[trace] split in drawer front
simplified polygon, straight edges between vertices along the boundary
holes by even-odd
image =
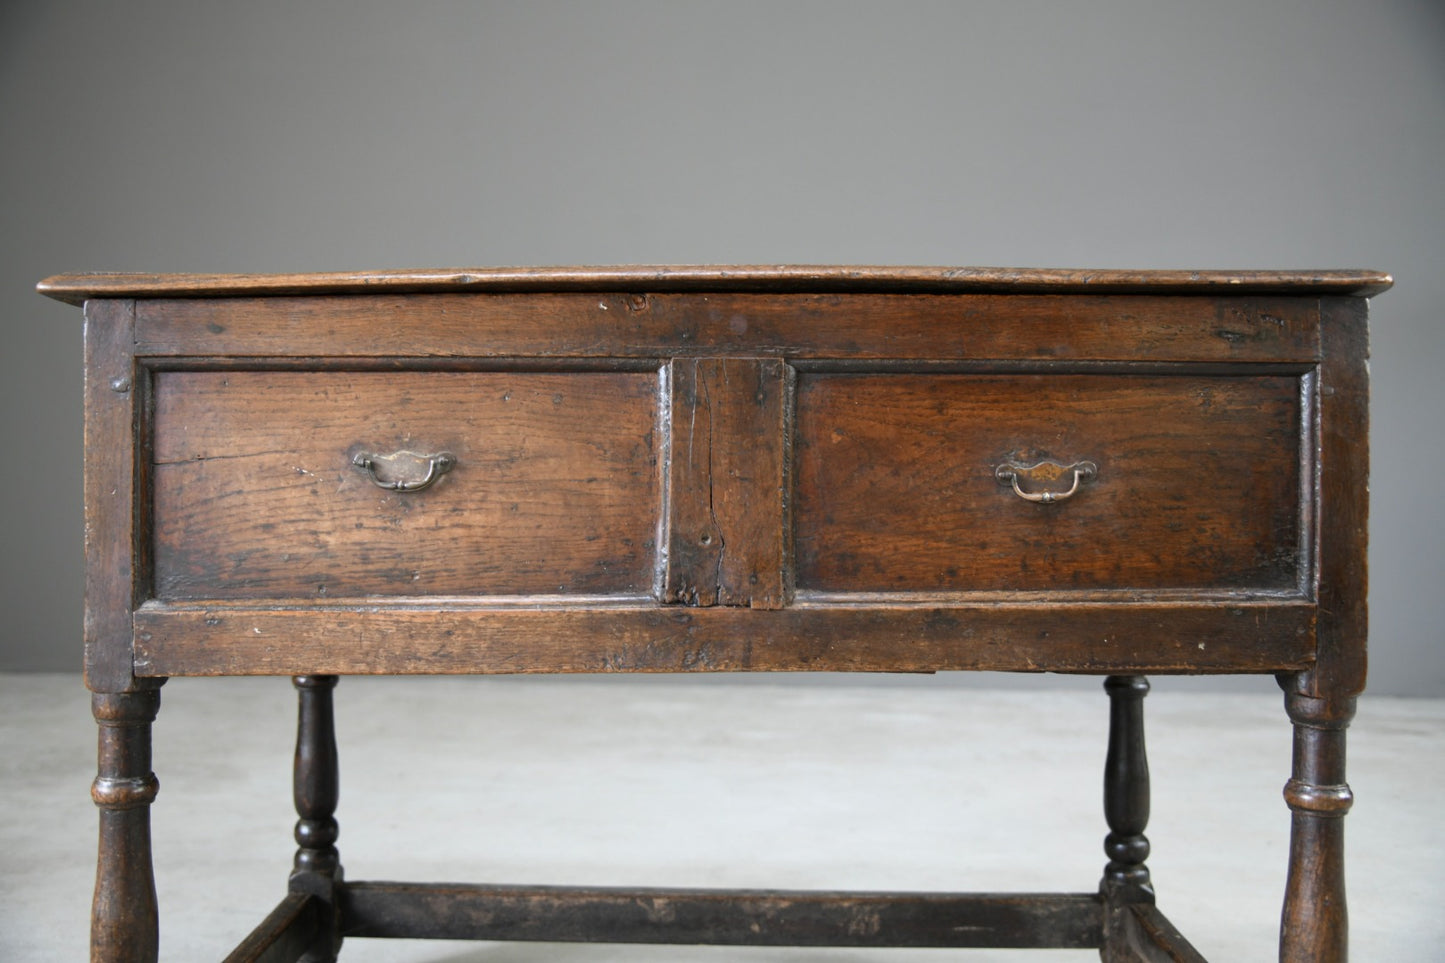
[[[286,598],[558,594],[640,596],[652,592],[660,488],[656,430],[658,379],[654,371],[436,372],[162,371],[155,375],[153,502],[155,595],[160,598]],[[454,466],[424,491],[400,492],[381,488],[399,468],[383,460],[398,451],[455,458]],[[371,470],[355,463],[363,453],[378,456]]]

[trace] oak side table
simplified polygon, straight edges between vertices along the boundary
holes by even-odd
[[[92,927],[92,960],[147,961],[157,957],[158,918],[150,850],[150,730],[167,676],[291,675],[300,697],[295,782],[297,852],[286,896],[229,960],[332,960],[345,937],[389,937],[837,946],[1099,948],[1105,961],[1201,959],[1157,909],[1146,860],[1149,796],[1142,713],[1147,673],[1274,673],[1294,728],[1293,770],[1283,792],[1293,821],[1279,958],[1296,963],[1346,960],[1342,825],[1352,797],[1344,776],[1345,732],[1365,679],[1367,298],[1392,282],[1381,272],[1160,272],[749,266],[502,269],[268,276],[72,275],[47,279],[41,292],[85,308],[86,677],[99,727],[100,848]],[[1104,675],[1110,722],[1104,771],[1105,865],[1098,893],[1024,894],[735,891],[358,882],[343,879],[336,844],[337,764],[331,697],[345,674],[799,671],[1045,671]]]

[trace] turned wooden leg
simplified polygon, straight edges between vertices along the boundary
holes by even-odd
[[[158,909],[152,864],[149,808],[158,791],[158,782],[152,770],[151,727],[159,709],[161,679],[136,691],[117,693],[95,692],[92,697],[93,714],[98,724],[98,773],[92,787],[92,797],[99,810],[99,846],[91,928],[91,961],[97,963],[154,963],[158,954]]]
[[[1345,963],[1348,957],[1348,925],[1344,881],[1344,817],[1352,805],[1352,793],[1345,779],[1346,729],[1355,712],[1355,698],[1326,699],[1300,694],[1288,678],[1282,678],[1286,709],[1294,727],[1292,775],[1284,788],[1284,797],[1292,813],[1289,870],[1281,922],[1280,963]]]
[[[1149,818],[1150,788],[1144,730],[1143,700],[1150,687],[1144,676],[1109,676],[1103,684],[1110,701],[1110,726],[1104,778],[1104,812],[1110,830],[1103,845],[1108,859],[1100,886],[1107,903],[1105,945],[1100,956],[1107,963],[1136,959],[1126,947],[1123,915],[1131,904],[1153,904],[1154,894],[1146,861],[1151,846],[1144,832]]]
[[[289,890],[320,898],[323,918],[318,937],[304,960],[316,963],[334,960],[340,944],[335,908],[337,887],[343,876],[336,845],[338,826],[334,816],[339,794],[339,771],[332,698],[337,676],[296,676],[293,681],[298,693],[298,727],[294,766],[294,799],[298,816],[294,836],[298,845]]]

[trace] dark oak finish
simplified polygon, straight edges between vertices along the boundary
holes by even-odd
[[[787,601],[787,460],[785,456],[790,369],[777,360],[691,359],[669,364],[671,401],[668,418],[668,507],[663,601],[702,606],[720,605],[778,609]]]
[[[1328,351],[1320,366],[1318,397],[1319,414],[1317,515],[1320,520],[1318,578],[1320,616],[1317,664],[1313,671],[1296,679],[1292,688],[1311,697],[1350,702],[1363,690],[1367,666],[1366,629],[1367,548],[1369,451],[1367,311],[1364,302],[1347,299],[1322,301],[1322,336]]]
[[[140,514],[145,502],[146,443],[139,435],[138,424],[147,387],[134,364],[134,314],[132,301],[99,300],[87,304],[85,312],[85,537],[86,571],[84,631],[86,684],[94,692],[128,692],[134,680],[131,652],[131,612],[145,594],[138,589],[148,562]]]
[[[1127,912],[1121,914],[1123,959],[1147,963],[1205,963],[1203,956],[1189,943],[1152,903],[1136,903],[1129,905]]]
[[[516,604],[472,607],[463,602],[354,600],[323,607],[296,600],[265,607],[217,604],[147,605],[136,613],[135,671],[142,675],[293,675],[308,671],[347,674],[743,671],[943,671],[949,670],[1189,673],[1270,672],[1310,665],[1315,610],[1307,601],[1132,601],[1085,599],[1010,601],[991,596],[969,603],[925,596],[918,601],[796,603],[776,612],[742,608],[609,604],[580,609],[556,601],[518,600]]]
[[[1299,454],[1299,377],[1198,377],[1174,375],[976,375],[804,375],[798,389],[798,499],[796,517],[797,589],[833,593],[880,591],[1231,588],[1269,592],[1296,591],[1300,583]],[[1098,473],[1064,504],[1030,504],[994,477],[998,465],[1042,461],[1096,463]]]
[[[92,961],[155,960],[158,950],[158,908],[151,858],[149,807],[158,793],[158,781],[151,767],[151,727],[160,705],[159,682],[141,682],[135,691],[123,693],[94,692],[91,705],[98,727],[98,774],[91,788],[92,799],[100,810],[99,850],[91,919]]]
[[[1285,706],[1294,727],[1292,774],[1283,791],[1291,813],[1290,862],[1281,924],[1280,963],[1343,963],[1347,960],[1348,922],[1344,883],[1344,817],[1352,806],[1353,794],[1345,779],[1345,731],[1354,714],[1354,698],[1329,700],[1308,697],[1286,689]]]
[[[296,676],[299,704],[294,891],[233,955],[233,960],[333,959],[344,935],[835,945],[1096,946],[1107,961],[1200,959],[1152,904],[1143,703],[1146,673],[1275,673],[1295,732],[1294,768],[1285,792],[1293,823],[1280,959],[1343,962],[1348,944],[1343,882],[1344,734],[1365,679],[1368,344],[1364,298],[1390,286],[1378,271],[1151,272],[959,268],[677,267],[455,270],[276,276],[70,275],[41,282],[42,293],[86,307],[86,673],[100,726],[101,843],[92,941],[94,960],[154,960],[158,920],[149,857],[150,733],[160,682],[170,675],[263,674]],[[339,774],[330,694],[339,674],[750,671],[932,671],[977,669],[1108,674],[1110,721],[1104,796],[1109,861],[1098,894],[873,894],[598,889],[345,882],[335,846]]]
[[[346,887],[344,933],[367,937],[748,945],[753,946],[961,947],[1092,948],[1101,946],[1099,898],[1088,894],[831,893],[788,891],[526,887],[432,884],[358,883]]]
[[[1110,701],[1109,739],[1104,772],[1104,813],[1110,830],[1103,845],[1108,859],[1101,882],[1101,893],[1106,903],[1106,939],[1102,955],[1106,963],[1125,963],[1134,958],[1129,936],[1135,924],[1134,906],[1154,904],[1154,893],[1146,861],[1151,847],[1145,834],[1150,810],[1150,786],[1144,732],[1143,700],[1150,688],[1144,676],[1109,676],[1103,684]]]
[[[287,894],[272,912],[225,958],[224,963],[290,963],[303,958],[318,937],[321,902],[317,897],[304,893],[293,892]]]
[[[73,304],[100,298],[282,296],[417,292],[508,291],[763,290],[773,292],[907,291],[1104,294],[1113,293],[1221,293],[1237,295],[1284,294],[1309,297],[1336,295],[1368,296],[1388,289],[1394,281],[1387,273],[1361,270],[1283,271],[1060,269],[976,267],[785,265],[634,265],[600,266],[510,267],[288,274],[196,274],[92,273],[57,275],[38,283],[40,293]]]
[[[161,598],[312,598],[405,595],[647,595],[652,589],[660,482],[655,438],[658,376],[655,372],[191,372],[161,372],[155,377],[154,452],[155,597]],[[352,462],[359,452],[453,454],[457,464],[424,492],[383,490]]]
[[[711,293],[662,293],[414,294],[333,298],[198,299],[136,302],[136,352],[159,359],[223,356],[371,359],[416,358],[439,364],[449,359],[743,357],[777,356],[802,361],[929,358],[1010,361],[1221,362],[1308,363],[1319,359],[1318,301],[1310,299],[1174,296],[1166,293],[1082,298],[1056,294],[800,293],[786,296],[724,290]]]
[[[1366,669],[1366,603],[1368,439],[1368,338],[1364,302],[1331,299],[1322,305],[1323,345],[1328,349],[1320,369],[1317,511],[1320,519],[1318,595],[1320,608],[1316,662],[1310,670],[1278,676],[1294,731],[1292,774],[1283,791],[1291,812],[1290,866],[1281,920],[1280,963],[1345,963],[1348,958],[1348,918],[1344,889],[1343,820],[1354,799],[1345,776],[1346,730],[1355,713],[1356,697],[1364,688]]]
[[[293,795],[298,818],[293,832],[297,845],[289,886],[291,893],[313,896],[313,937],[304,959],[309,963],[323,963],[334,960],[340,945],[336,896],[343,876],[337,848],[338,824],[334,816],[339,798],[339,759],[335,734],[333,692],[338,680],[334,675],[295,676],[293,682],[298,694],[298,725],[294,760]]]
[[[1144,676],[1109,676],[1103,684],[1110,698],[1110,719],[1108,749],[1105,765],[1104,810],[1111,831],[1105,841],[1105,852],[1109,857],[1103,880],[1105,888],[1131,890],[1131,898],[1152,900],[1152,887],[1146,862],[1150,845],[1144,834],[1150,812],[1150,788],[1144,732],[1143,700],[1150,688]]]

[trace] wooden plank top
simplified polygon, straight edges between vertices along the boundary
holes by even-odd
[[[710,266],[691,265],[635,266],[513,267],[286,274],[183,274],[93,273],[56,275],[38,283],[39,293],[77,306],[90,298],[211,298],[447,292],[505,292],[553,290],[666,291],[755,290],[770,291],[924,293],[1091,293],[1177,295],[1210,295],[1222,293],[1372,296],[1394,284],[1390,274],[1372,270],[1279,270],[1275,271],[1026,269],[975,267],[755,265]]]

